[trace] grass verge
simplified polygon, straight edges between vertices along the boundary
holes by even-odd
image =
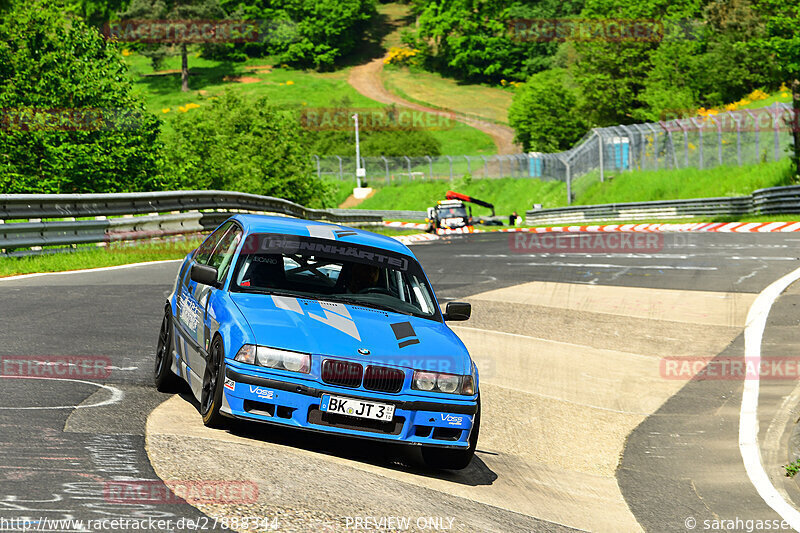
[[[71,251],[63,251],[26,256],[0,256],[0,278],[33,273],[60,272],[108,267],[145,262],[182,259],[203,241],[199,238],[191,238],[174,242],[144,242],[116,243],[105,247],[81,246]],[[377,226],[364,229],[384,235],[393,236],[416,234],[421,231],[410,229],[396,229]]]
[[[375,195],[363,201],[356,207],[361,209],[424,210],[444,199],[447,191],[451,189],[494,204],[497,216],[506,216],[516,210],[520,215],[534,203],[541,203],[548,207],[554,207],[564,203],[566,195],[564,183],[554,181],[542,181],[534,179],[516,179],[512,178],[475,180],[462,178],[453,182],[445,181],[417,181],[380,187]],[[488,209],[473,205],[473,215],[489,215]]]
[[[125,58],[133,77],[136,91],[145,101],[148,109],[164,120],[164,129],[170,129],[170,120],[177,115],[194,112],[192,108],[186,108],[186,104],[208,105],[211,99],[226,90],[230,90],[250,100],[266,96],[272,104],[291,109],[336,107],[347,101],[348,106],[361,109],[378,109],[386,106],[359,94],[348,82],[349,68],[327,73],[291,69],[271,64],[268,58],[253,59],[240,63],[204,59],[193,53],[189,59],[190,71],[189,86],[191,90],[185,93],[180,90],[180,58],[176,56],[166,58],[161,72],[154,72],[148,58],[133,52]],[[456,123],[452,129],[430,131],[440,141],[442,154],[471,154],[492,155],[496,152],[494,143],[489,135],[467,125]]]
[[[773,215],[733,217],[726,217],[722,216],[718,217],[703,218],[697,217],[677,219],[658,219],[658,218],[638,220],[609,220],[564,224],[535,224],[525,227],[555,227],[578,226],[616,225],[635,224],[676,224],[730,222],[755,223],[774,222],[793,222],[800,221],[800,214],[791,214],[789,215]]]
[[[599,182],[599,172],[593,172],[576,180],[583,191],[577,197],[574,205],[582,205],[712,197],[724,197],[748,195],[757,189],[791,184],[790,160],[786,160],[739,167],[719,167],[702,170],[693,168],[649,171],[624,172],[614,175],[613,179]]]
[[[81,246],[72,251],[66,251],[21,257],[7,256],[0,256],[0,277],[4,277],[32,273],[69,271],[122,265],[143,262],[177,259],[182,259],[191,250],[197,247],[201,241],[196,238],[175,242],[165,242],[126,244],[119,243],[104,247]]]
[[[387,65],[383,71],[382,78],[387,89],[401,97],[412,102],[438,109],[450,110],[501,124],[508,124],[508,113],[513,97],[513,89],[477,84],[465,84],[438,74],[415,68],[402,67]]]
[[[592,172],[573,181],[573,190],[578,196],[572,205],[586,205],[748,195],[757,189],[791,184],[790,161],[782,161],[739,167],[719,167],[705,170],[689,169],[626,172],[600,183],[598,172]],[[356,207],[361,209],[424,210],[444,198],[447,191],[451,189],[494,204],[498,216],[506,216],[513,211],[522,214],[535,203],[550,208],[566,206],[566,185],[559,181],[543,181],[525,178],[477,179],[463,178],[453,181],[415,181],[386,186],[376,183],[377,192]],[[476,215],[488,214],[485,209],[477,206],[473,209]]]

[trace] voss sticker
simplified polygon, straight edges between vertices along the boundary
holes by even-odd
[[[250,392],[257,395],[259,398],[266,399],[274,399],[274,391],[262,388],[262,387],[251,385],[249,388]]]

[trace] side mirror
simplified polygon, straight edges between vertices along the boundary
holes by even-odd
[[[192,265],[190,275],[191,280],[201,284],[208,285],[214,287],[218,287],[217,279],[218,273],[216,268],[196,263]]]
[[[449,302],[446,307],[446,311],[442,318],[446,321],[464,321],[469,319],[471,315],[471,304],[464,302]]]

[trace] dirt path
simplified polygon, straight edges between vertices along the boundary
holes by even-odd
[[[415,110],[453,118],[458,121],[473,127],[491,136],[497,148],[498,155],[521,153],[521,147],[513,142],[514,132],[512,128],[458,113],[453,111],[437,109],[410,102],[390,92],[384,87],[381,77],[383,66],[383,58],[377,58],[365,64],[353,68],[348,79],[350,85],[363,95],[371,99],[387,104],[394,104]]]
[[[348,209],[353,208],[360,204],[366,199],[372,197],[378,191],[373,189],[365,198],[360,199],[356,199],[352,193],[338,208],[344,209]]]

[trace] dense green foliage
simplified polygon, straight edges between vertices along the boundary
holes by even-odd
[[[88,27],[81,19],[66,17],[57,5],[47,0],[17,3],[0,24],[0,107],[3,111],[0,133],[0,193],[66,193],[143,191],[173,189],[223,189],[278,196],[308,205],[325,205],[329,189],[314,176],[295,115],[274,109],[265,99],[246,101],[229,93],[176,116],[162,134],[161,120],[146,111],[143,102],[134,94],[127,69],[116,46],[107,42],[96,29]]]
[[[441,143],[426,130],[402,129],[382,131],[360,131],[359,135],[361,156],[366,157],[378,157],[425,156],[423,155],[437,156],[441,154]],[[354,131],[335,131],[312,132],[308,134],[308,152],[319,155],[339,155],[354,154],[355,141],[354,136]]]
[[[419,2],[414,5],[418,14],[418,30],[405,36],[407,43],[423,52],[426,66],[461,79],[476,81],[524,80],[531,74],[549,68],[559,43],[525,40],[515,33],[513,21],[535,19],[550,19],[578,14],[582,5],[582,0],[545,0],[532,4],[506,0],[488,2],[480,0],[445,0],[441,2]]]
[[[515,140],[522,144],[524,151],[553,152],[569,149],[587,130],[588,124],[581,114],[573,112],[579,105],[579,95],[577,90],[569,84],[568,75],[564,69],[551,69],[533,75],[526,84],[519,88],[509,111],[509,123],[516,131]]]
[[[153,190],[161,187],[159,172],[160,151],[158,139],[160,125],[157,118],[145,112],[143,103],[133,95],[125,66],[117,50],[79,19],[68,20],[48,1],[17,2],[12,11],[4,15],[0,24],[0,108],[4,113],[0,139],[0,193],[34,192],[107,192]]]
[[[737,101],[757,89],[772,91],[800,75],[800,8],[797,3],[778,0],[579,0],[568,2],[538,2],[534,5],[516,0],[485,2],[478,0],[447,0],[440,2],[414,2],[414,8],[419,17],[418,27],[404,37],[407,44],[420,50],[423,66],[463,79],[494,84],[512,80],[527,80],[532,87],[517,93],[516,98],[530,102],[532,94],[542,94],[547,85],[537,72],[566,68],[571,86],[565,99],[574,105],[570,114],[585,116],[587,127],[658,120],[668,116],[692,115],[700,107],[714,107]],[[611,34],[587,35],[565,34],[564,38],[552,39],[529,30],[538,23],[554,19],[579,21],[576,27],[589,28],[591,23],[606,29],[618,22],[629,27],[641,21],[659,30],[649,38],[612,38]],[[563,103],[539,125],[541,109],[533,105],[525,118],[521,102],[512,113],[523,128],[516,133],[523,142],[531,135],[531,126],[546,132],[553,126],[555,116],[565,117]],[[581,137],[566,135],[549,143],[562,146],[562,139]]]
[[[247,101],[231,92],[227,92],[208,106],[203,106],[180,116],[172,122],[173,131],[166,135],[166,154],[168,174],[175,178],[174,186],[182,188],[228,190],[281,197],[309,206],[319,206],[325,192],[323,184],[312,174],[311,161],[301,141],[301,134],[294,117],[277,110],[265,99]]]
[[[221,5],[231,18],[261,21],[262,35],[259,41],[208,47],[206,52],[209,57],[222,57],[229,56],[242,58],[242,53],[252,57],[267,55],[277,56],[279,61],[287,64],[324,70],[332,68],[338,59],[355,52],[366,37],[371,22],[376,15],[375,0],[222,0]]]
[[[65,8],[84,19],[89,26],[99,27],[111,20],[115,18],[117,13],[126,9],[131,0],[65,0]]]
[[[441,143],[429,130],[408,124],[401,124],[391,118],[398,116],[398,110],[392,105],[384,109],[371,112],[362,113],[359,131],[360,152],[363,157],[379,157],[422,156],[426,155],[437,156],[441,154]],[[355,139],[355,129],[352,117],[353,111],[347,98],[334,107],[324,110],[325,115],[317,120],[320,127],[310,127],[309,120],[301,118],[301,125],[306,132],[304,140],[310,153],[321,155],[354,155]]]

